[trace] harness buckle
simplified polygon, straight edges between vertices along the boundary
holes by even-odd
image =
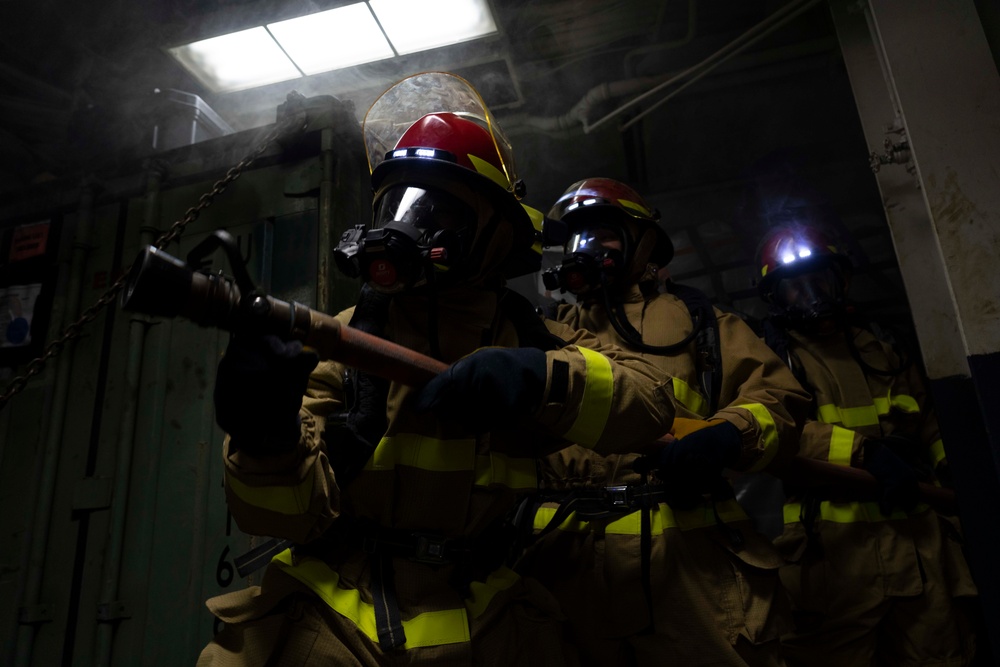
[[[629,486],[624,485],[618,486],[610,486],[604,488],[604,496],[606,501],[612,510],[623,509],[629,509],[633,507],[634,499],[633,494]]]
[[[429,534],[419,533],[413,533],[414,540],[415,538],[413,555],[409,557],[411,561],[421,563],[438,565],[450,562],[446,554],[446,547],[447,539],[442,537]]]

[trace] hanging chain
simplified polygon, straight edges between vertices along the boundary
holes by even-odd
[[[283,133],[305,128],[305,118],[300,113],[288,113],[263,140],[261,144],[237,164],[228,170],[224,177],[214,183],[212,189],[202,194],[197,203],[186,211],[183,217],[174,222],[154,243],[156,248],[162,249],[181,236],[187,226],[196,220],[204,209],[208,208],[221,193],[261,156],[263,152]],[[132,267],[128,267],[94,304],[85,310],[78,320],[65,328],[60,336],[46,345],[41,355],[28,363],[23,374],[14,378],[0,396],[0,411],[4,408],[10,399],[25,388],[29,380],[44,369],[46,362],[58,355],[67,343],[81,336],[85,325],[94,320],[101,311],[115,300],[127,281]],[[302,98],[293,98],[290,93],[289,102],[300,102]]]

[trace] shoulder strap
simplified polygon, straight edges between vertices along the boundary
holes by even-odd
[[[699,375],[702,388],[709,401],[709,415],[718,411],[723,374],[721,345],[718,322],[714,309],[707,295],[699,289],[669,281],[667,285],[667,291],[682,301],[690,313],[692,321],[701,324],[695,340],[698,367],[701,369]]]
[[[791,350],[791,339],[786,329],[778,325],[769,317],[763,320],[763,340],[767,345],[789,368],[800,385],[814,398],[816,393],[807,380],[804,370],[795,355]]]

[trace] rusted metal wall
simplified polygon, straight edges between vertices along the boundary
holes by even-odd
[[[243,534],[228,516],[222,489],[221,432],[215,424],[212,403],[215,369],[227,343],[227,334],[182,321],[157,319],[122,311],[116,304],[103,311],[0,412],[0,500],[0,635],[4,665],[191,664],[215,631],[214,620],[203,604],[207,597],[251,583],[236,574],[232,559],[262,540]],[[270,145],[253,165],[225,189],[166,251],[181,258],[216,228],[225,228],[235,236],[252,278],[276,296],[314,306],[323,293],[333,312],[353,303],[358,285],[320,267],[331,266],[330,251],[343,230],[370,217],[369,189],[360,131],[352,109],[331,98],[311,98],[291,132]],[[61,242],[47,274],[54,284],[49,339],[97,300],[130,263],[141,245],[165,231],[265,136],[266,129],[231,135],[160,154],[143,163],[92,176],[83,190],[77,184],[52,184],[0,209],[0,227],[37,219],[58,219]],[[207,270],[229,270],[220,251],[202,265]],[[33,572],[38,578],[37,591],[25,584]],[[70,279],[74,256],[80,275]],[[83,191],[92,198],[85,213]],[[52,512],[38,513],[48,500]]]

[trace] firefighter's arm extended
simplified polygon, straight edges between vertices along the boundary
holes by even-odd
[[[711,419],[725,419],[737,427],[741,433],[742,443],[740,460],[732,467],[737,470],[752,472],[779,468],[798,452],[801,429],[811,405],[810,397],[801,387],[785,364],[756,335],[744,322],[734,315],[719,313],[719,329],[723,368],[719,407]]]
[[[457,421],[480,433],[507,428],[527,420],[547,435],[547,444],[531,450],[531,454],[546,454],[573,442],[603,454],[634,451],[637,446],[646,445],[669,427],[675,410],[658,371],[639,357],[614,347],[604,345],[592,334],[553,322],[545,322],[552,332],[567,344],[563,348],[547,351],[534,348],[482,348],[461,359],[426,384],[417,394],[413,406],[419,411],[432,411],[443,419]]]
[[[536,418],[553,434],[602,454],[640,452],[648,448],[650,443],[670,429],[675,413],[675,407],[668,387],[670,379],[640,356],[617,347],[601,343],[597,337],[584,329],[575,329],[553,321],[546,321],[546,326],[568,344],[561,349],[547,353],[548,375],[542,406]]]

